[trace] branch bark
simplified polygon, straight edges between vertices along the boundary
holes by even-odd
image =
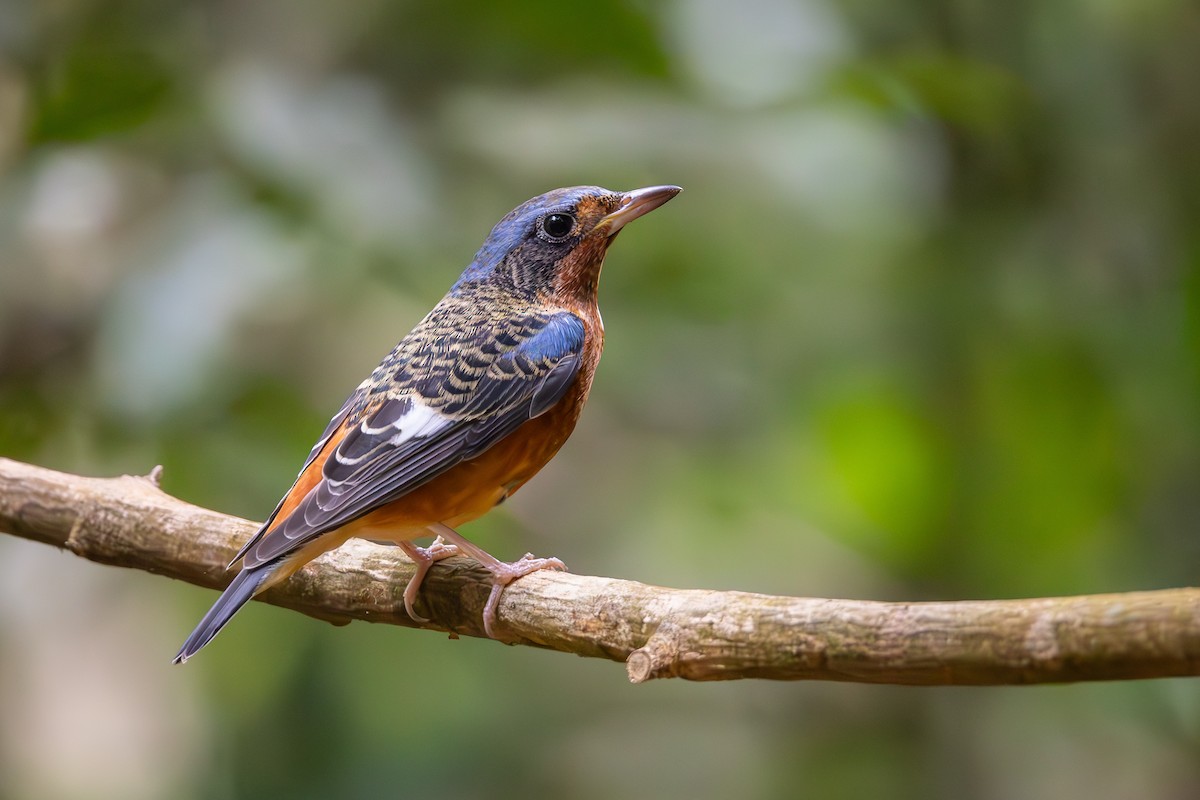
[[[705,680],[748,678],[833,680],[914,685],[1000,685],[1200,675],[1200,589],[1192,588],[1104,595],[1019,600],[903,603],[785,597],[737,592],[670,589],[608,578],[540,571],[515,582],[502,595],[498,617],[517,643],[624,662],[633,683],[665,677]],[[0,458],[0,531],[63,548],[91,561],[148,571],[212,588],[222,588],[233,576],[224,566],[257,526],[251,522],[187,504],[158,489],[158,468],[147,477],[92,478],[70,475]],[[433,622],[421,627],[405,615],[401,594],[414,568],[398,549],[355,540],[308,565],[262,600],[340,625],[355,619],[445,631],[458,635],[483,636],[480,613],[489,591],[487,573],[466,557],[449,558],[435,566],[422,585],[420,610]]]

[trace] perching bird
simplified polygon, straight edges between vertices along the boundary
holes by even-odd
[[[674,186],[656,186],[623,193],[589,186],[559,189],[529,200],[502,218],[449,292],[349,397],[310,452],[293,486],[229,566],[241,561],[241,571],[199,623],[173,661],[181,664],[205,646],[249,599],[296,572],[303,565],[354,536],[396,542],[419,567],[403,593],[406,611],[414,620],[427,621],[412,609],[422,580],[433,562],[463,550],[492,572],[494,585],[482,617],[487,634],[494,637],[495,609],[503,586],[532,571],[564,567],[559,560],[526,556],[513,564],[499,561],[458,534],[453,527],[479,517],[519,489],[552,458],[571,433],[587,398],[605,334],[597,304],[597,284],[606,250],[624,225],[666,203],[681,190]],[[416,547],[413,539],[437,536],[429,548]]]

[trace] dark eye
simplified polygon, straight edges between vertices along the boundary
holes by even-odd
[[[575,221],[574,217],[569,214],[561,213],[554,213],[546,216],[543,221],[542,225],[543,229],[547,236],[554,239],[561,239],[566,237],[570,234],[574,227]]]

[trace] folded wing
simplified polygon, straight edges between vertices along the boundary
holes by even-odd
[[[356,420],[344,407],[313,451],[305,470],[321,469],[321,478],[285,518],[269,520],[262,531],[244,549],[244,567],[253,568],[288,555],[322,534],[342,526],[400,498],[463,461],[477,457],[525,423],[550,409],[563,397],[579,371],[585,336],[583,321],[569,312],[515,317],[481,333],[488,341],[458,343],[445,357],[434,360],[432,368],[381,396]]]

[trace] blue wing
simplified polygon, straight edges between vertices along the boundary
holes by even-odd
[[[562,313],[517,317],[485,330],[487,347],[477,341],[465,343],[435,363],[436,369],[389,394],[357,422],[343,414],[344,424],[324,437],[314,454],[327,442],[337,441],[322,460],[311,454],[308,469],[322,469],[321,479],[283,521],[246,547],[244,566],[251,569],[292,552],[321,534],[336,529],[398,499],[460,463],[479,456],[524,423],[546,412],[562,398],[580,370],[585,337],[584,323],[572,313]]]

